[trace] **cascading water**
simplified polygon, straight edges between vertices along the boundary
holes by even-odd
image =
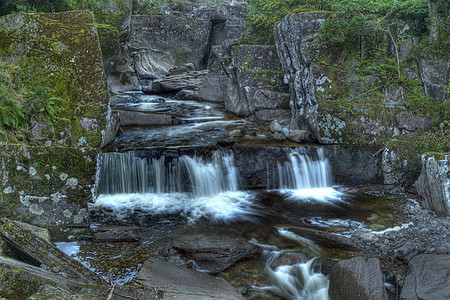
[[[305,149],[300,148],[290,149],[286,153],[288,160],[283,163],[277,162],[276,168],[273,173],[277,173],[271,178],[276,178],[279,182],[273,182],[272,186],[278,184],[276,188],[286,192],[295,198],[310,199],[324,202],[335,201],[340,201],[342,194],[335,190],[331,186],[331,174],[328,161],[325,156],[322,148],[317,149],[317,160],[313,160],[310,156],[305,153]],[[271,186],[269,179],[269,169],[268,172],[268,186]]]
[[[294,149],[289,151],[288,156],[289,160],[283,164],[278,161],[277,165],[279,184],[280,189],[294,189],[298,190],[302,189],[321,188],[326,188],[331,186],[329,162],[325,157],[323,149],[319,148],[317,151],[318,160],[312,160],[308,155],[301,153],[299,149]]]
[[[253,205],[249,195],[238,190],[238,173],[234,165],[234,158],[231,152],[214,151],[210,159],[195,156],[191,157],[186,155],[174,158],[166,158],[163,154],[160,158],[139,156],[137,152],[115,153],[104,153],[102,160],[102,166],[100,186],[100,195],[92,208],[105,208],[113,211],[115,215],[124,218],[129,214],[137,211],[153,215],[180,214],[187,217],[192,221],[200,217],[208,217],[214,220],[228,220],[247,217],[253,213]]]

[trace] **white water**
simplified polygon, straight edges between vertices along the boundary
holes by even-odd
[[[312,241],[297,235],[281,228],[278,233],[283,236],[299,243],[304,249],[302,253],[295,252],[288,250],[273,249],[273,246],[257,244],[266,249],[264,253],[266,260],[265,270],[269,277],[271,286],[263,287],[254,287],[254,289],[262,291],[268,291],[285,299],[292,300],[329,300],[328,292],[329,284],[328,278],[320,272],[315,271],[315,267],[318,262],[317,256],[321,251],[319,247]],[[287,254],[293,256],[297,256],[299,263],[291,265],[283,265],[273,266],[282,256]]]
[[[253,201],[248,193],[239,191],[238,172],[234,165],[233,154],[215,151],[209,160],[198,157],[181,156],[170,161],[164,156],[157,158],[138,157],[136,152],[118,153],[107,153],[103,154],[100,194],[98,198],[91,208],[107,210],[118,218],[124,220],[132,213],[155,215],[178,214],[192,221],[202,217],[217,221],[230,221],[236,219],[247,219],[255,213]]]
[[[329,164],[324,154],[323,149],[316,150],[318,159],[314,160],[309,156],[298,149],[291,149],[287,154],[289,160],[283,163],[278,162],[276,170],[278,177],[278,189],[287,194],[289,200],[317,201],[329,204],[336,202],[342,201],[342,193],[336,190],[331,187],[331,173]]]

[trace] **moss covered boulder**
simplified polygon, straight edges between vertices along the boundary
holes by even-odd
[[[2,179],[0,185],[0,215],[37,225],[48,226],[70,226],[85,227],[89,225],[88,207],[87,203],[92,202],[95,191],[95,177],[97,165],[97,156],[101,150],[90,148],[38,147],[11,145],[1,145],[0,150],[0,175]]]
[[[17,14],[0,17],[0,58],[18,67],[23,84],[30,90],[34,91],[46,89],[51,96],[61,98],[61,111],[55,124],[48,126],[40,136],[41,141],[35,141],[36,145],[51,142],[69,146],[92,147],[99,147],[102,141],[102,135],[107,119],[108,95],[97,31],[92,13],[84,11],[73,11],[64,13],[50,14]]]

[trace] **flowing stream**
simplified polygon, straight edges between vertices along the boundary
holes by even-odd
[[[222,108],[211,104],[173,100],[138,94],[131,101],[115,105],[113,109],[162,114],[169,114],[176,120],[175,124],[154,127],[142,126],[124,127],[124,133],[108,148],[110,152],[103,153],[100,180],[100,195],[90,209],[99,226],[109,223],[130,225],[161,226],[183,223],[187,224],[208,223],[221,227],[232,228],[245,233],[249,241],[263,249],[263,255],[259,260],[239,263],[221,275],[236,286],[249,285],[252,291],[259,293],[268,299],[274,295],[286,299],[328,299],[328,278],[320,272],[323,257],[336,257],[336,251],[295,233],[290,228],[305,227],[332,232],[345,236],[358,229],[392,226],[396,225],[397,219],[386,206],[386,199],[372,191],[362,192],[342,187],[333,187],[329,164],[323,148],[285,147],[275,159],[275,163],[268,164],[263,172],[266,189],[247,190],[240,174],[244,171],[238,163],[232,148],[207,148],[228,137],[228,132],[237,128],[245,133],[241,140],[261,140],[260,128],[246,121],[234,119],[224,113]],[[240,157],[240,162],[247,159]]]

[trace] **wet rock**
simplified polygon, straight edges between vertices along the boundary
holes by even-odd
[[[103,299],[103,297],[97,296],[90,294],[83,294],[68,290],[60,287],[56,287],[51,285],[44,285],[39,288],[38,292],[26,299],[31,300],[46,300],[50,299],[57,300],[69,300],[73,299],[84,300],[92,300],[99,299],[97,300]]]
[[[193,90],[198,88],[203,82],[208,74],[208,69],[203,71],[194,71],[177,75],[167,76],[160,79],[155,80],[149,85],[144,87],[143,90],[146,93],[159,93],[177,91],[184,89]]]
[[[373,300],[388,299],[386,291],[384,287],[382,275],[378,259],[370,259],[367,261],[361,257],[357,257],[351,259],[338,262],[333,266],[330,277],[330,283],[329,294],[332,299],[340,300],[353,299],[369,299]]]
[[[309,132],[304,130],[293,130],[289,133],[288,138],[288,139],[294,142],[299,143],[305,143],[311,141]]]
[[[408,263],[412,258],[418,254],[417,248],[415,244],[411,242],[407,241],[403,246],[399,247],[396,251],[396,256],[397,258],[402,260],[406,263]]]
[[[286,140],[286,136],[281,132],[276,132],[272,134],[271,139],[275,141],[282,141]]]
[[[217,273],[227,269],[232,266],[237,262],[249,258],[257,257],[260,253],[260,248],[253,244],[247,242],[247,239],[243,238],[240,233],[233,230],[213,228],[203,227],[194,227],[189,229],[176,231],[173,240],[173,247],[182,252],[187,256],[195,261],[201,268],[214,273]]]
[[[418,179],[414,185],[420,197],[419,202],[426,208],[435,212],[439,216],[450,216],[450,204],[449,200],[450,190],[450,155],[445,155],[440,159],[433,155],[422,155],[422,171]]]
[[[143,264],[139,272],[131,282],[147,288],[156,288],[164,292],[164,298],[171,299],[190,299],[194,300],[199,299],[227,299],[231,300],[238,299],[242,299],[241,294],[227,282],[216,278],[209,275],[186,268],[176,266],[162,260],[154,258],[151,258]]]
[[[408,274],[404,282],[400,297],[401,300],[434,299],[450,299],[450,255],[442,255],[422,254],[415,257],[409,262],[408,269]]]
[[[182,90],[178,92],[175,96],[176,99],[185,100],[192,100],[199,101],[201,100],[199,95],[197,91],[182,89]]]
[[[120,125],[123,126],[149,126],[168,125],[172,124],[172,119],[170,116],[159,114],[152,114],[144,113],[133,111],[119,111]]]
[[[37,266],[43,265],[47,268],[53,270],[62,275],[82,281],[89,284],[95,284],[101,281],[94,273],[77,261],[73,260],[51,243],[35,233],[36,230],[29,226],[22,226],[20,223],[3,218],[0,230],[0,237],[5,241],[9,248],[17,254],[17,256],[30,263]]]
[[[445,246],[440,246],[436,248],[436,253],[439,254],[447,254],[448,252],[448,248]]]
[[[321,231],[313,229],[296,227],[287,228],[287,230],[292,232],[298,235],[315,241],[323,245],[330,247],[335,247],[352,250],[356,250],[357,248],[355,244],[351,239],[338,235],[329,232]]]

